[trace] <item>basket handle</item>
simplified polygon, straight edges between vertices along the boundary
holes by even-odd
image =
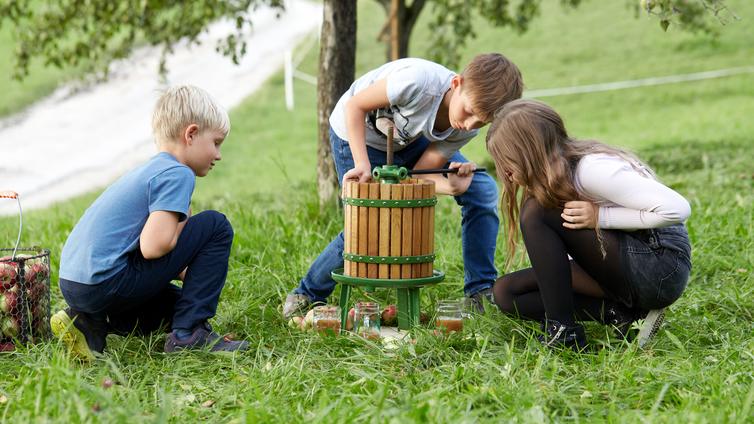
[[[19,193],[12,191],[8,190],[6,191],[0,191],[0,199],[16,199],[18,207],[19,215],[19,229],[17,239],[12,255],[12,260],[16,260],[16,255],[20,241],[23,226],[22,211]]]
[[[0,198],[17,199],[19,194],[13,191],[0,191]]]

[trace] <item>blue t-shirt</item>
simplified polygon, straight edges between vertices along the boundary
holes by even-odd
[[[181,222],[187,218],[195,182],[195,175],[191,169],[178,161],[170,154],[161,152],[139,167],[124,175],[104,191],[86,211],[69,236],[63,248],[60,264],[60,278],[84,284],[98,284],[115,275],[126,266],[128,254],[138,248],[140,235],[150,213],[154,211],[170,211],[179,213]]]

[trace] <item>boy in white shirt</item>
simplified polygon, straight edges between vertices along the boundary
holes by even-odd
[[[425,169],[445,167],[458,168],[458,174],[424,176],[436,182],[436,193],[454,196],[462,209],[462,237],[465,274],[463,291],[472,299],[478,310],[482,310],[482,298],[490,298],[492,285],[497,275],[494,259],[499,220],[497,214],[497,185],[488,174],[473,172],[477,167],[462,156],[458,150],[478,134],[478,129],[490,122],[496,110],[506,103],[521,97],[523,82],[519,69],[501,54],[492,53],[476,56],[460,75],[436,63],[416,58],[406,58],[387,63],[357,79],[337,103],[330,117],[330,141],[339,181],[370,181],[373,167],[386,163],[387,137],[377,126],[377,114],[390,116],[394,124],[394,164],[412,169]],[[324,302],[334,289],[335,283],[330,276],[330,271],[343,266],[344,234],[340,233],[316,259],[299,285],[287,298],[283,306],[283,315],[287,318],[301,312],[316,302]]]

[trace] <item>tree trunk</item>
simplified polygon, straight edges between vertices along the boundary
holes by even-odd
[[[383,28],[383,33],[379,34],[381,39],[386,41],[386,58],[388,62],[395,59],[409,56],[409,43],[413,28],[426,2],[425,0],[414,0],[409,7],[406,4],[406,0],[399,0],[397,6],[398,40],[398,51],[396,56],[393,51],[393,44],[390,35],[390,27],[389,22],[391,18],[392,0],[378,0],[385,10],[388,21]]]
[[[340,96],[349,88],[354,79],[355,67],[355,58],[357,13],[356,0],[325,0],[323,6],[323,17],[320,40],[320,56],[317,88],[318,92],[318,176],[318,189],[320,205],[324,205],[337,199],[338,186],[337,175],[334,166],[329,139],[329,117]]]

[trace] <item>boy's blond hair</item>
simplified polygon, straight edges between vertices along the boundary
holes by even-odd
[[[210,129],[219,130],[227,136],[230,130],[230,121],[227,112],[206,90],[190,85],[173,86],[162,93],[155,106],[152,121],[152,125],[155,142],[159,145],[177,140],[181,137],[181,133],[191,124],[196,124],[200,131]]]
[[[466,67],[462,73],[463,81],[463,90],[467,91],[473,110],[485,124],[491,122],[496,111],[507,103],[520,98],[524,87],[523,79],[520,71],[516,65],[501,54],[497,53],[478,54]]]

